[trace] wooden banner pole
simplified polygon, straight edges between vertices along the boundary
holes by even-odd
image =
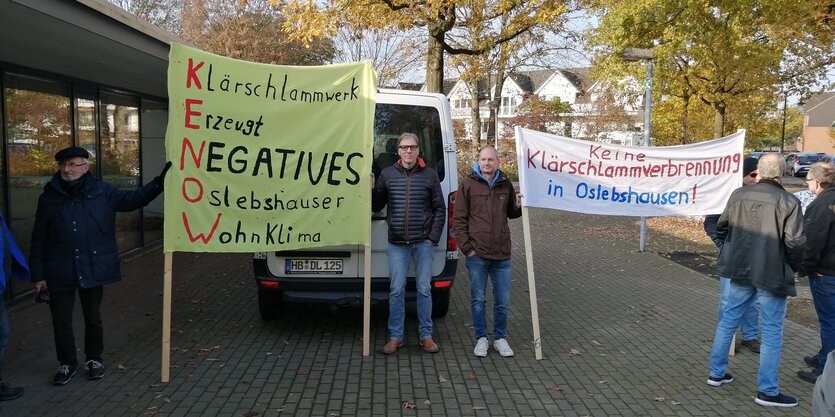
[[[523,216],[523,226],[525,249],[531,309],[533,330],[535,354],[537,360],[543,359],[542,351],[538,310],[533,260],[531,247],[530,226],[528,208],[523,206],[522,210]]]
[[[161,382],[165,383],[169,382],[170,376],[170,360],[171,344],[170,340],[171,328],[172,291],[173,254],[167,251],[164,255],[164,280],[163,297],[162,340]]]
[[[371,271],[372,267],[371,250],[371,242],[372,230],[371,217],[369,216],[367,232],[367,243],[364,247],[364,283],[363,306],[363,356],[367,357],[370,353],[370,318],[371,296]],[[372,173],[371,178],[372,188],[374,183],[374,177]]]

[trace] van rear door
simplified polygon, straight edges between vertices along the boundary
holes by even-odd
[[[377,96],[374,130],[374,167],[375,175],[379,175],[379,171],[397,161],[396,141],[403,132],[415,133],[420,138],[420,156],[428,166],[436,170],[440,179],[444,201],[447,205],[449,193],[457,190],[457,172],[455,168],[455,154],[448,100],[443,95],[404,91],[394,91],[381,90]],[[388,277],[388,261],[386,250],[388,243],[387,226],[385,220],[385,208],[382,212],[372,213],[372,277]],[[437,276],[443,271],[446,261],[446,249],[449,224],[445,221],[444,229],[433,258],[432,276]],[[360,277],[364,274],[364,264],[360,261],[359,270]],[[412,265],[408,274],[414,277],[414,269]]]

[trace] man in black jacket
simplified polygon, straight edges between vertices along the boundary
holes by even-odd
[[[437,353],[439,348],[432,338],[433,333],[431,287],[433,245],[438,245],[445,221],[445,206],[438,174],[419,157],[419,139],[414,133],[403,133],[398,139],[398,153],[400,160],[383,170],[372,192],[372,210],[376,212],[387,206],[389,276],[390,280],[389,313],[389,339],[380,352],[384,354],[395,353],[403,345],[404,335],[406,274],[413,259],[415,265],[420,344],[427,353]]]
[[[797,400],[779,392],[778,375],[781,354],[783,325],[788,295],[795,296],[794,273],[799,267],[805,243],[800,202],[795,196],[785,190],[780,183],[785,167],[785,161],[779,154],[769,153],[760,158],[758,164],[760,179],[756,184],[738,189],[733,192],[717,224],[717,236],[724,241],[718,261],[719,276],[730,278],[731,282],[726,308],[716,330],[710,360],[709,385],[718,386],[733,382],[733,377],[726,372],[731,341],[745,311],[755,300],[759,301],[761,311],[762,339],[758,377],[758,394],[754,401],[762,406],[792,407],[797,405]]]
[[[739,327],[742,337],[741,346],[746,348],[755,353],[760,353],[761,342],[758,340],[759,328],[758,322],[759,312],[759,303],[753,302],[743,316]],[[752,185],[756,182],[758,174],[757,167],[758,159],[749,157],[743,160],[743,167],[742,172],[743,178],[742,182],[744,186]],[[706,216],[703,225],[706,233],[718,248],[722,248],[723,240],[719,239],[716,233],[716,225],[720,216],[719,214]],[[730,288],[730,279],[726,277],[720,277],[720,296],[718,308],[718,317],[717,321],[721,321],[722,315],[727,303],[727,299]]]
[[[105,376],[105,368],[102,362],[103,342],[103,326],[101,312],[103,285],[119,281],[121,277],[115,231],[116,212],[132,211],[148,204],[163,191],[163,178],[171,164],[167,163],[161,174],[148,184],[135,190],[123,190],[97,180],[89,171],[89,151],[79,147],[69,147],[56,153],[55,158],[60,167],[39,197],[30,249],[30,265],[32,277],[38,291],[49,291],[49,303],[59,368],[53,379],[54,385],[65,385],[72,379],[78,366],[72,323],[76,291],[81,303],[85,326],[85,354],[89,380],[99,380]]]
[[[805,225],[807,240],[806,249],[804,253],[802,269],[808,275],[811,294],[819,321],[821,344],[821,349],[817,354],[805,357],[803,361],[815,368],[811,371],[798,371],[798,376],[803,380],[814,383],[826,365],[828,353],[835,350],[835,186],[835,170],[830,163],[815,163],[810,168],[806,177],[809,189],[817,197],[808,205],[805,217]]]

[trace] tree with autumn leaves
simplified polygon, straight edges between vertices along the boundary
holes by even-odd
[[[835,7],[830,0],[719,0],[698,2],[683,0],[641,0],[630,2],[614,0],[596,0],[593,7],[600,17],[600,24],[589,36],[595,59],[595,76],[615,80],[630,76],[641,81],[643,69],[619,58],[626,46],[653,49],[655,70],[653,91],[657,106],[654,113],[655,136],[674,137],[680,144],[693,140],[692,130],[706,125],[699,117],[706,110],[712,113],[711,136],[719,137],[736,128],[749,127],[754,118],[764,113],[783,97],[787,89],[800,94],[824,80],[826,68],[835,63]]]
[[[497,0],[370,0],[362,3],[349,0],[327,0],[319,2],[308,0],[272,0],[274,4],[281,3],[287,20],[286,28],[291,31],[293,39],[299,39],[308,43],[320,38],[334,35],[340,26],[346,24],[361,29],[377,29],[395,27],[400,29],[423,28],[426,35],[426,90],[432,92],[442,92],[444,74],[445,54],[458,55],[482,55],[529,32],[534,28],[561,24],[567,17],[567,12],[573,9],[575,2],[568,0],[541,0],[519,1]],[[474,32],[476,36],[468,36],[464,29]]]

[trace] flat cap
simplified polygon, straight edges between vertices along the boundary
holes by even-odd
[[[750,157],[746,157],[743,161],[743,168],[742,172],[743,176],[747,176],[748,175],[752,172],[757,169],[758,159],[756,158]]]
[[[86,149],[79,147],[68,147],[61,150],[55,154],[55,161],[62,161],[73,158],[78,157],[89,159],[90,155]]]

